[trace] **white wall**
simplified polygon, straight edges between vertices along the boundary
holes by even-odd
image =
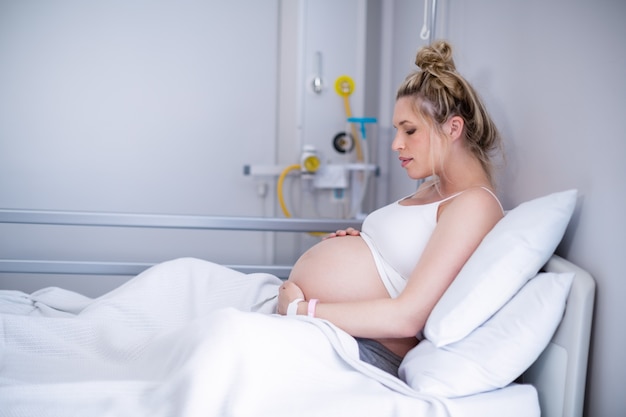
[[[580,191],[580,202],[558,252],[589,271],[597,281],[597,293],[586,402],[586,415],[605,417],[626,416],[626,397],[622,394],[626,383],[626,337],[623,324],[626,283],[623,277],[625,267],[626,225],[623,214],[626,198],[625,178],[626,136],[621,122],[626,111],[626,48],[623,43],[626,38],[626,2],[619,0],[539,0],[461,1],[441,0],[437,37],[447,37],[456,48],[457,66],[483,95],[505,138],[508,162],[501,175],[500,194],[506,207],[510,208],[525,200],[561,190],[576,188]],[[392,1],[394,16],[394,74],[398,83],[407,65],[404,51],[416,52],[424,2]]]
[[[234,2],[142,0],[130,2],[118,0],[106,2],[63,0],[52,2],[0,2],[0,46],[3,59],[0,76],[1,189],[0,206],[32,208],[195,213],[242,213],[259,210],[259,205],[233,205],[221,197],[226,193],[235,201],[252,190],[242,176],[243,164],[274,156],[278,31],[278,2],[242,0]],[[215,181],[218,174],[229,181]]]
[[[148,213],[224,215],[273,215],[274,196],[258,197],[256,181],[243,175],[244,164],[274,164],[276,156],[277,73],[279,36],[279,1],[275,0],[199,1],[135,0],[92,1],[70,0],[25,2],[0,0],[0,208]],[[157,262],[179,256],[196,256],[221,262],[263,262],[269,255],[261,233],[237,234],[232,233],[94,229],[5,225],[0,230],[0,251],[3,257],[92,260]],[[10,277],[3,277],[5,286],[25,284],[26,276],[18,284]]]
[[[335,78],[346,73],[356,81],[356,89],[350,98],[354,116],[363,116],[366,0],[296,0],[239,0],[232,2],[193,0],[86,1],[24,2],[0,0],[0,171],[0,208],[242,216],[283,216],[277,209],[276,176],[244,176],[244,166],[285,166],[298,163],[303,144],[312,144],[319,150],[324,161],[351,162],[331,149],[333,136],[346,128],[343,100],[334,89]],[[194,256],[222,263],[290,263],[319,239],[304,234],[244,232],[178,231],[19,225],[0,225],[0,254],[2,258],[155,262],[182,256]],[[341,217],[349,200],[330,199],[330,191],[299,194],[300,180],[287,183],[285,195],[293,215],[311,217]],[[53,277],[56,284],[97,296],[128,278],[91,280],[75,277]],[[50,284],[52,277],[0,274],[0,287],[30,291]],[[313,59],[317,51],[322,53],[323,94],[313,94],[310,83],[317,69]]]

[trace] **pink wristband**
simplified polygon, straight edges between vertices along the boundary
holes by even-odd
[[[309,317],[315,317],[315,315],[316,305],[319,300],[317,299],[310,299],[308,303],[308,313],[307,313]]]

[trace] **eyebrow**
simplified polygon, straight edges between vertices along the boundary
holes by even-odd
[[[398,123],[398,126],[404,126],[402,125],[406,124],[411,122],[408,120],[403,120]],[[394,123],[393,127],[396,128],[395,124]]]

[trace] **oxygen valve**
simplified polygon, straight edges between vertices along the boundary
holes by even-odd
[[[316,150],[312,145],[304,145],[300,160],[301,171],[304,173],[308,173],[311,174],[316,172],[320,167],[321,163]]]

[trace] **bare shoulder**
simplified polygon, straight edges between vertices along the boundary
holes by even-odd
[[[485,205],[485,208],[492,207],[496,209],[503,214],[503,209],[501,204],[495,192],[485,187],[473,187],[462,192],[458,197],[459,202],[466,204],[476,204]]]
[[[454,198],[446,202],[446,204],[440,208],[439,216],[452,217],[457,217],[466,221],[476,221],[494,224],[503,217],[504,213],[501,204],[494,192],[486,188],[480,187],[474,187],[464,191]]]

